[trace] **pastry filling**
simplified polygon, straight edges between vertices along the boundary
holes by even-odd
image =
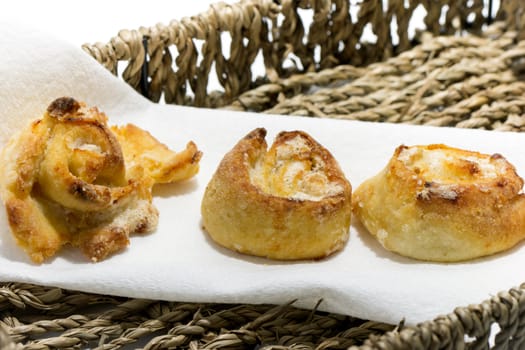
[[[499,174],[504,173],[504,162],[499,162],[502,157],[495,155],[491,156],[468,152],[460,151],[453,149],[412,147],[402,149],[397,159],[402,162],[408,169],[412,171],[421,179],[446,184],[468,183],[479,182],[481,178],[487,180],[497,178]]]
[[[266,193],[276,196],[299,200],[319,201],[326,197],[334,195],[343,191],[343,187],[338,183],[330,180],[325,170],[325,164],[321,156],[313,151],[306,141],[300,135],[296,137],[279,144],[274,144],[264,156],[260,157],[253,167],[250,168],[250,179],[252,183]]]

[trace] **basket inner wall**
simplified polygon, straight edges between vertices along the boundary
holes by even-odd
[[[264,85],[271,87],[295,76],[320,72],[343,66],[362,67],[391,58],[421,43],[423,33],[449,36],[482,35],[488,24],[498,19],[517,29],[522,5],[517,1],[470,0],[461,1],[443,0],[438,1],[372,0],[361,2],[346,0],[320,1],[279,1],[257,0],[230,4],[218,3],[202,14],[163,25],[135,30],[123,30],[107,44],[83,45],[84,49],[105,66],[154,101],[209,107],[221,107],[232,104],[245,92]],[[308,82],[302,81],[300,86],[294,86],[292,93],[298,94],[309,90]],[[273,106],[265,103],[255,108],[248,106],[247,110],[263,110]]]

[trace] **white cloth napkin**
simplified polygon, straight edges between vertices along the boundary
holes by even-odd
[[[397,323],[404,317],[409,324],[424,321],[452,312],[455,307],[479,303],[502,291],[515,287],[525,281],[525,248],[522,244],[506,253],[466,263],[454,264],[421,263],[387,252],[355,222],[351,226],[350,239],[343,252],[322,261],[285,263],[244,256],[227,251],[212,243],[201,229],[200,202],[206,185],[223,155],[246,133],[257,127],[266,127],[269,132],[269,144],[277,131],[301,129],[309,133],[334,154],[354,188],[381,169],[399,144],[442,143],[488,153],[501,153],[514,163],[519,173],[525,175],[525,160],[520,153],[525,147],[525,138],[522,134],[370,123],[295,117],[261,115],[151,104],[105,70],[79,48],[70,46],[61,41],[12,24],[0,23],[0,30],[3,34],[0,40],[0,117],[3,125],[0,143],[4,144],[11,131],[40,116],[50,102],[57,97],[67,95],[97,106],[108,114],[111,123],[133,122],[146,129],[173,149],[180,149],[192,139],[204,153],[200,174],[187,183],[156,187],[154,202],[161,212],[157,232],[144,236],[134,236],[127,250],[99,263],[90,263],[74,249],[65,249],[54,259],[40,266],[34,265],[14,242],[6,222],[4,209],[0,207],[0,281],[27,282],[97,293],[188,302],[266,303],[282,304],[294,300],[296,306],[311,308],[321,299],[320,309],[378,321]]]

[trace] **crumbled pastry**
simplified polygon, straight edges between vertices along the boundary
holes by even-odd
[[[405,256],[421,260],[444,262],[463,261],[497,253],[511,248],[525,237],[525,197],[521,192],[524,182],[517,174],[515,168],[500,154],[489,155],[450,147],[440,144],[422,146],[399,146],[386,167],[378,174],[362,183],[353,194],[353,212],[373,236],[387,249]]]
[[[309,135],[303,131],[280,132],[271,147],[267,150],[266,129],[259,128],[252,131],[237,143],[223,158],[207,187],[202,202],[201,209],[204,228],[215,242],[232,250],[247,254],[281,260],[320,259],[342,249],[348,239],[351,214],[351,186],[332,155]]]
[[[152,203],[151,189],[155,183],[176,181],[193,176],[198,170],[198,164],[201,154],[191,142],[187,149],[179,153],[170,150],[145,131],[131,124],[116,130],[132,130],[132,132],[112,132],[107,123],[107,117],[96,108],[90,108],[72,98],[64,97],[52,102],[42,118],[34,121],[28,127],[13,137],[3,149],[0,156],[4,169],[0,178],[2,196],[11,230],[17,242],[35,263],[41,263],[57,254],[62,246],[69,244],[79,248],[91,261],[99,261],[129,245],[129,234],[151,232],[156,228],[159,213]],[[142,146],[147,150],[148,157],[138,157]]]

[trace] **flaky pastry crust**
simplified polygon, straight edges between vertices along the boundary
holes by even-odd
[[[199,162],[202,156],[195,143],[191,141],[187,143],[186,148],[179,152],[174,152],[154,138],[149,132],[138,127],[132,124],[127,124],[123,126],[112,126],[111,128],[122,148],[124,155],[126,164],[140,164],[145,171],[147,176],[151,178],[157,183],[169,183],[181,181],[189,179],[198,173],[199,169]]]
[[[39,263],[55,255],[60,248],[67,243],[77,247],[92,261],[98,261],[126,247],[131,233],[146,233],[156,228],[159,213],[152,203],[151,188],[156,183],[177,180],[190,177],[197,172],[200,153],[194,146],[180,154],[169,150],[145,131],[131,125],[125,127],[133,130],[133,134],[123,133],[116,137],[107,124],[107,117],[95,108],[88,108],[72,98],[64,97],[52,102],[42,118],[31,123],[28,128],[13,137],[3,149],[0,156],[4,169],[0,177],[1,192],[11,230],[17,242],[27,253],[34,262]],[[169,160],[169,165],[161,160],[154,164],[136,156],[141,146],[147,143],[147,154],[161,154]],[[170,165],[174,159],[183,165],[175,168]]]
[[[440,144],[421,146],[401,146],[396,149],[387,166],[378,174],[362,183],[355,191],[353,197],[353,210],[355,215],[375,238],[387,249],[405,256],[426,261],[447,262],[463,261],[489,255],[509,249],[525,238],[525,199],[521,192],[523,181],[509,162],[499,154],[489,155],[450,147]]]
[[[219,244],[232,250],[247,254],[282,260],[313,259],[323,258],[341,249],[348,239],[351,214],[351,186],[333,156],[310,136],[302,131],[282,132],[278,134],[271,148],[267,149],[265,129],[259,128],[254,130],[242,139],[224,157],[206,188],[201,207],[203,226],[213,240]]]

